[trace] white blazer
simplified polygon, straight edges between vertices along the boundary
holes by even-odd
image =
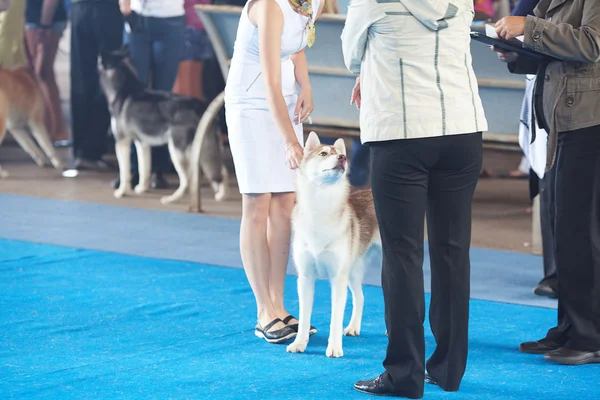
[[[361,142],[365,142],[419,138],[487,131],[487,122],[479,95],[477,81],[473,71],[470,49],[470,29],[474,14],[473,0],[353,0],[348,7],[346,22],[341,38],[345,63],[350,72],[360,73],[362,102],[360,114]]]

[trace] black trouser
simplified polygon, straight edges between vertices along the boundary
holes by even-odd
[[[555,256],[558,279],[558,326],[548,332],[546,337],[568,348],[585,351],[600,351],[600,126],[593,127],[559,134],[556,170],[555,203]]]
[[[540,218],[542,241],[543,257],[544,277],[540,283],[546,283],[552,287],[557,289],[557,276],[554,255],[554,198],[555,176],[555,168],[552,168],[551,171],[547,172],[542,179],[539,179],[540,213]]]
[[[116,50],[122,46],[123,32],[123,18],[117,1],[111,2],[107,1],[91,2],[74,2],[71,11],[71,48],[70,59],[72,130],[74,156],[96,161],[102,157],[106,150],[108,130],[110,123],[110,115],[105,97],[100,88],[98,73],[98,57],[105,51]]]
[[[382,285],[385,304],[385,315],[389,341],[384,366],[386,370],[385,377],[390,380],[397,392],[406,397],[418,398],[423,396],[425,361],[424,328],[425,306],[422,268],[424,255],[424,220],[426,212],[431,264],[431,302],[429,312],[431,327],[438,346],[427,363],[427,370],[438,382],[441,388],[450,391],[458,390],[466,365],[468,346],[468,321],[469,317],[471,217],[472,201],[482,163],[482,137],[480,133],[430,138],[371,143],[371,178],[376,210],[381,232],[383,251]]]

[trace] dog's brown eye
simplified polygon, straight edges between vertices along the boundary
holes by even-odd
[[[329,154],[326,152],[321,152],[319,155],[323,157],[327,156]]]

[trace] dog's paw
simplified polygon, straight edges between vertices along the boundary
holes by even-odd
[[[129,192],[131,191],[126,188],[119,188],[113,192],[115,198],[121,198],[132,193]]]
[[[216,201],[220,202],[226,199],[227,195],[227,190],[225,186],[226,185],[221,184],[215,192],[215,196],[214,197]]]
[[[289,345],[287,346],[286,351],[290,353],[303,353],[305,350],[307,346],[307,342],[303,342],[295,341]]]
[[[177,197],[171,196],[165,196],[160,199],[161,204],[166,205],[170,204],[177,200]]]
[[[137,195],[142,194],[148,191],[149,189],[148,185],[145,185],[139,184],[135,186],[134,191]]]
[[[350,325],[344,329],[344,335],[347,336],[359,336],[360,334],[360,327],[357,327],[351,326]]]
[[[331,344],[327,347],[326,352],[326,356],[332,358],[338,358],[343,356],[343,350],[341,345],[331,345]]]

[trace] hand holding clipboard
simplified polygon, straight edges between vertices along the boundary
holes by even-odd
[[[553,57],[547,55],[524,47],[524,34],[518,34],[523,32],[523,28],[518,28],[519,24],[511,23],[512,19],[525,19],[521,17],[506,17],[497,22],[496,27],[488,24],[485,27],[485,34],[477,32],[471,32],[471,39],[487,44],[497,49],[505,50],[503,53],[510,52],[525,56],[542,61],[557,60]],[[498,30],[504,39],[497,34]],[[502,61],[509,62],[509,59],[502,60]],[[524,21],[522,25],[524,26]]]

